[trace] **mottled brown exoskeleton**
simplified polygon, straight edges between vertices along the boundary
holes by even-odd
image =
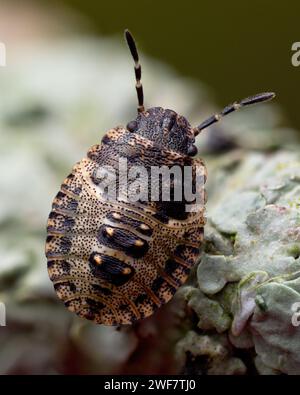
[[[224,116],[244,106],[274,98],[274,93],[262,93],[245,99],[228,106],[220,113],[214,115],[196,127],[192,127],[186,118],[171,110],[156,107],[145,110],[141,80],[141,68],[135,42],[129,31],[125,31],[125,36],[135,63],[136,88],[138,99],[138,114],[135,120],[128,123],[126,127],[117,127],[108,131],[104,136],[101,143],[90,148],[85,158],[75,165],[54,199],[48,222],[47,231],[46,254],[48,262],[48,272],[58,296],[68,309],[83,317],[98,323],[107,325],[130,324],[138,320],[149,316],[158,308],[172,298],[178,288],[186,281],[191,269],[198,260],[203,239],[204,217],[204,205],[198,205],[196,211],[189,212],[185,210],[185,197],[180,201],[163,201],[161,194],[158,201],[143,201],[131,202],[120,196],[114,201],[109,200],[100,182],[99,170],[104,166],[110,166],[118,171],[118,158],[126,158],[128,163],[128,172],[132,166],[143,166],[148,172],[152,166],[165,166],[169,168],[175,165],[182,169],[189,165],[193,170],[192,187],[197,187],[199,195],[204,196],[203,185],[206,179],[206,170],[202,159],[193,157],[197,154],[195,139],[199,132]],[[195,173],[203,177],[200,188],[195,184]]]

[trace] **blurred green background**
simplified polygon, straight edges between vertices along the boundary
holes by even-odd
[[[292,0],[285,2],[264,1],[254,0],[250,2],[232,1],[220,2],[187,0],[183,2],[167,0],[163,1],[153,0],[110,1],[52,0],[27,0],[26,2],[18,0],[2,1],[1,2],[26,8],[26,3],[32,9],[32,5],[48,8],[51,14],[56,13],[58,22],[57,28],[60,32],[59,24],[64,25],[65,21],[61,17],[63,13],[68,16],[73,15],[74,19],[80,21],[76,26],[80,31],[106,36],[116,36],[119,40],[125,28],[129,28],[134,33],[141,51],[172,66],[182,75],[206,83],[212,90],[215,100],[221,107],[234,100],[260,91],[271,90],[277,93],[279,102],[286,115],[285,125],[300,128],[300,113],[298,109],[298,85],[300,81],[300,68],[291,65],[292,44],[300,40],[299,19],[300,5],[297,0]]]
[[[139,46],[144,52],[173,66],[182,74],[206,83],[211,87],[218,105],[222,106],[234,100],[259,91],[270,90],[277,92],[279,102],[286,113],[286,126],[300,127],[299,96],[298,88],[300,81],[300,67],[293,67],[291,63],[291,44],[300,40],[299,18],[300,4],[298,0],[291,0],[283,2],[253,0],[248,2],[234,1],[196,1],[192,0],[180,1],[169,0],[159,1],[155,0],[107,1],[56,0],[51,2],[51,7],[63,3],[79,11],[85,16],[91,29],[102,35],[115,35],[120,36],[126,27],[132,30],[138,40]]]

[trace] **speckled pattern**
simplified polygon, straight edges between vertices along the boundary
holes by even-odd
[[[126,201],[120,196],[116,202],[108,201],[95,176],[100,165],[109,165],[117,169],[119,156],[128,159],[128,169],[133,165],[144,165],[148,170],[152,165],[161,166],[192,166],[206,178],[206,170],[202,161],[161,146],[143,136],[130,132],[121,126],[107,132],[101,144],[91,147],[86,157],[74,166],[72,172],[64,181],[59,192],[54,199],[48,222],[47,231],[46,254],[48,262],[48,271],[56,292],[67,308],[80,316],[101,324],[109,325],[128,324],[151,315],[159,307],[171,299],[179,286],[185,282],[193,265],[198,261],[203,235],[203,227],[205,223],[203,206],[196,212],[188,213],[184,219],[177,219],[167,215],[162,202],[140,202],[136,204]],[[158,211],[162,216],[157,216]]]

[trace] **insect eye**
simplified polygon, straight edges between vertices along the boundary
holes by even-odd
[[[129,131],[132,132],[136,130],[137,128],[137,122],[135,121],[131,121],[126,125],[128,126],[126,126]]]
[[[196,155],[198,151],[196,146],[194,145],[190,145],[188,149],[187,155],[188,154],[190,156],[194,156]]]

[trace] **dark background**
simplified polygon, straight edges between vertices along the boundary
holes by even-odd
[[[127,26],[136,36],[140,48],[146,53],[171,65],[185,76],[189,76],[207,83],[213,90],[217,103],[221,106],[234,100],[260,91],[271,90],[277,92],[278,102],[282,107],[286,115],[285,125],[300,128],[299,93],[300,67],[293,67],[291,63],[291,47],[293,42],[300,41],[300,5],[298,0],[276,2],[268,0],[236,1],[172,1],[168,0],[160,1],[141,0],[121,1],[100,1],[64,0],[65,4],[75,9],[87,17],[90,29],[101,35],[120,35]],[[56,2],[51,0],[52,8]]]

